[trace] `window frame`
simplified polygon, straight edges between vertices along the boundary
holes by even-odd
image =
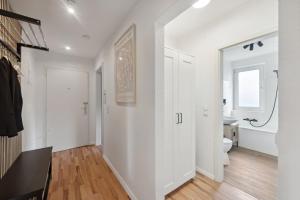
[[[239,66],[234,68],[233,71],[233,94],[234,110],[254,111],[264,111],[264,101],[265,97],[264,92],[264,67],[265,63],[259,63],[257,64],[253,64],[245,66]],[[259,70],[259,107],[247,107],[239,106],[239,73],[244,72],[250,71],[254,71],[255,70]]]

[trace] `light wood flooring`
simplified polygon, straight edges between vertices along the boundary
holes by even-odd
[[[277,161],[273,158],[242,149],[237,150],[233,150],[230,154],[231,165],[225,168],[225,181],[220,184],[200,174],[191,181],[167,196],[165,200],[271,200],[276,199],[276,193]],[[92,146],[88,146],[55,153],[53,156],[53,174],[48,196],[50,200],[126,200],[130,199],[110,169],[105,162],[102,156],[101,151],[98,147]]]
[[[278,164],[277,158],[268,155],[245,149],[241,148],[234,148],[229,154],[231,164],[225,168],[225,174],[224,178],[225,182],[230,184],[235,187],[240,189],[253,196],[260,200],[277,200],[277,192]]]
[[[217,183],[198,173],[197,177],[174,192],[167,196],[167,200],[276,200],[277,178],[277,162],[276,158],[252,151],[240,148],[234,148],[229,155],[231,163],[229,166],[225,167],[225,178],[223,183]]]
[[[128,200],[129,198],[127,194],[103,159],[100,149],[94,146],[89,146],[69,150],[61,152],[54,153],[53,158],[52,178],[49,190],[48,200]]]

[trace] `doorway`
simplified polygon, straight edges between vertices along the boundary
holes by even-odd
[[[89,122],[88,114],[89,110],[88,87],[88,81],[89,77],[87,72],[64,69],[49,68],[47,71],[47,139],[47,146],[53,146],[53,151],[61,151],[82,146],[89,145],[89,130],[88,126]]]
[[[104,101],[103,94],[103,70],[101,66],[96,72],[96,113],[96,145],[98,146],[102,146],[102,148],[104,143],[103,124],[104,126],[103,119],[104,121],[103,114],[103,103],[104,105],[103,99]]]
[[[279,61],[278,56],[278,36],[277,32],[273,32],[232,45],[221,50],[221,69],[223,76],[221,83],[223,89],[222,93],[223,127],[224,136],[223,140],[224,144],[224,182],[228,183],[258,199],[264,199],[273,200],[277,199],[276,193],[277,189],[278,167],[278,150],[276,142],[276,138],[278,133],[278,79],[279,75],[278,66]]]

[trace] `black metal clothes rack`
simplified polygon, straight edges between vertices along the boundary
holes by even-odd
[[[10,45],[1,39],[0,40],[1,45],[5,48],[17,58],[17,59],[19,63],[21,61],[21,57],[19,53],[13,49]]]
[[[43,31],[41,27],[41,21],[38,19],[36,19],[26,16],[16,13],[2,9],[0,9],[0,15],[6,17],[7,17],[24,22],[28,23],[28,25],[30,29],[35,40],[36,44],[34,44],[30,38],[28,33],[27,33],[20,22],[21,28],[29,43],[28,45],[21,36],[21,41],[23,42],[18,42],[17,45],[17,49],[15,50],[7,43],[1,39],[0,40],[1,45],[5,48],[15,56],[20,63],[21,59],[21,48],[24,47],[40,50],[47,51],[49,51],[49,49],[46,42]],[[42,46],[38,39],[32,25],[37,25],[39,29],[41,36],[43,40],[43,44]],[[17,39],[13,38],[13,40],[17,41]]]

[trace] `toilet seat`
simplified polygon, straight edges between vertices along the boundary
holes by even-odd
[[[223,143],[226,144],[232,144],[232,140],[231,140],[227,138],[223,138]]]
[[[223,138],[224,155],[224,165],[229,165],[230,163],[230,162],[229,158],[228,153],[232,147],[232,142],[233,144],[232,140],[231,140],[227,138]]]

